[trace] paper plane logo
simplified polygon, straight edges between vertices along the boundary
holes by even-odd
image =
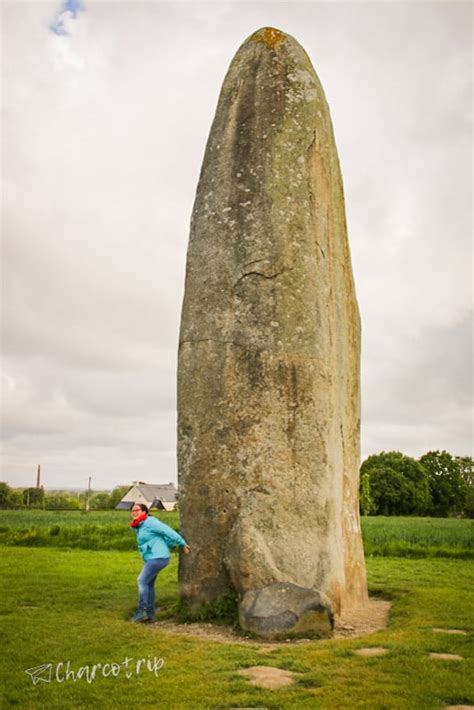
[[[52,663],[44,664],[39,666],[25,670],[26,673],[30,675],[34,686],[41,681],[47,683],[51,682],[52,672]]]

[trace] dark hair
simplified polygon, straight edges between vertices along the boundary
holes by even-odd
[[[145,504],[141,503],[133,503],[132,507],[136,505],[138,505],[141,509],[144,512],[148,514],[149,511],[147,506]]]

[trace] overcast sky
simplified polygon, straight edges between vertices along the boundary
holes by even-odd
[[[472,294],[471,197],[472,5],[468,2],[178,2],[87,2],[74,18],[61,2],[2,2],[2,262],[3,446],[1,479],[12,485],[34,485],[39,462],[45,487],[85,486],[90,474],[93,488],[105,488],[139,479],[151,482],[175,481],[176,373],[178,335],[190,217],[202,158],[224,74],[239,45],[256,29],[270,24],[294,36],[306,49],[323,84],[332,115],[345,187],[348,229],[363,330],[362,377],[362,456],[390,449],[417,456],[431,449],[446,449],[455,455],[472,455]]]

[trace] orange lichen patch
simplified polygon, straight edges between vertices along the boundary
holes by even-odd
[[[285,34],[278,30],[270,27],[266,27],[259,30],[252,35],[252,39],[257,42],[260,42],[264,44],[269,48],[274,48],[276,44],[285,39]]]

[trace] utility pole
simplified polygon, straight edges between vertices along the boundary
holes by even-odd
[[[40,464],[38,464],[37,473],[37,475],[36,488],[40,489]]]
[[[85,501],[85,511],[88,512],[89,510],[90,497],[91,485],[91,476],[89,476],[88,481],[88,487],[86,492]]]

